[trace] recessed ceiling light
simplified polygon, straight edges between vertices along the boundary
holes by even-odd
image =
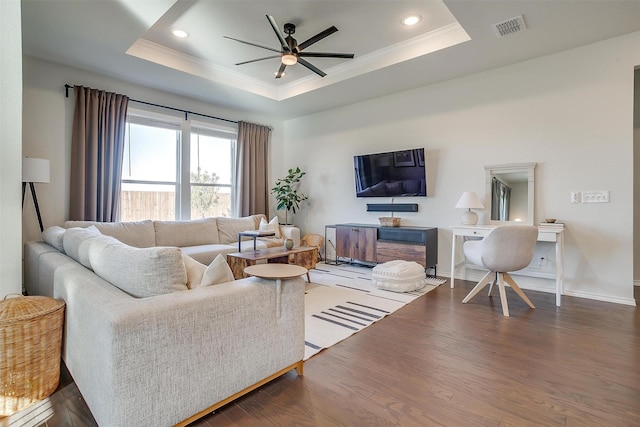
[[[189,36],[189,35],[186,31],[178,29],[171,30],[173,35],[179,38],[185,38]]]
[[[410,15],[402,19],[402,21],[403,25],[410,26],[414,25],[421,21],[421,16],[419,15]]]

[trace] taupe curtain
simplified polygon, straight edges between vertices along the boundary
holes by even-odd
[[[271,129],[269,127],[245,122],[238,122],[237,152],[236,159],[236,190],[235,195],[236,207],[235,211],[238,216],[244,216],[256,214],[264,214],[268,216],[269,205],[268,170],[268,154]]]
[[[84,220],[112,222],[117,220],[120,200],[120,185],[125,137],[126,119],[129,98],[126,96],[75,85],[74,90],[75,102],[72,134],[69,220]]]

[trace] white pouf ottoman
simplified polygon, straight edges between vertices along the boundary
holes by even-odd
[[[376,265],[372,271],[372,279],[374,286],[385,290],[397,292],[408,292],[417,290],[423,288],[426,283],[426,275],[424,267],[415,262],[395,260]]]

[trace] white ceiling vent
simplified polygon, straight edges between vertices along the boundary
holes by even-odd
[[[518,16],[498,23],[491,25],[497,37],[501,38],[505,36],[526,30],[526,26],[522,15]]]

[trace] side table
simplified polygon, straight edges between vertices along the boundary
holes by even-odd
[[[268,237],[275,236],[275,232],[271,231],[248,230],[244,231],[238,233],[238,251],[240,252],[242,251],[241,244],[242,243],[241,236],[253,237],[253,246],[254,252],[256,249],[256,241],[258,237]]]
[[[288,279],[298,277],[307,274],[308,270],[306,268],[295,265],[287,264],[260,264],[247,267],[244,270],[247,275],[254,276],[266,279],[275,279],[276,291],[276,314],[277,318],[281,318],[281,297],[282,279]]]

